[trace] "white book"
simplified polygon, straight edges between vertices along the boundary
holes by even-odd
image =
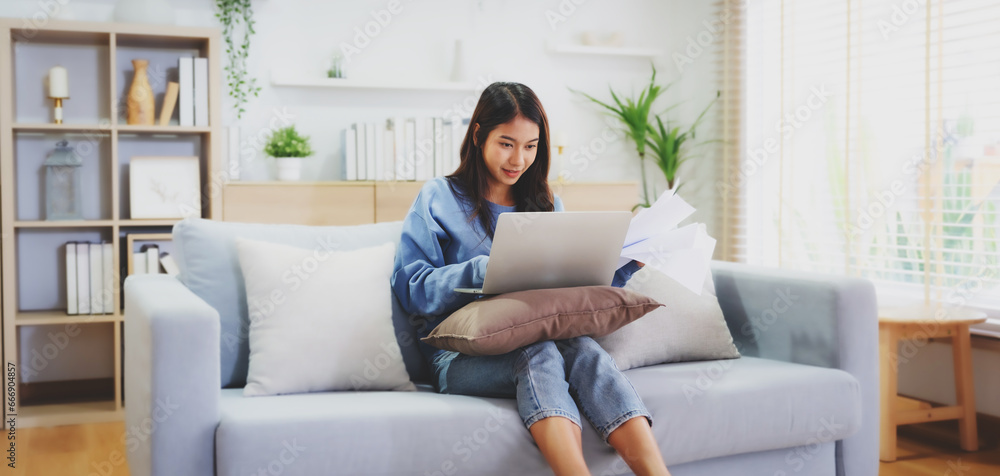
[[[179,57],[178,72],[179,94],[178,102],[179,104],[179,126],[194,126],[194,67],[193,58],[189,57]]]
[[[102,295],[104,289],[102,247],[100,243],[91,243],[89,247],[90,289],[90,314],[103,314],[103,299]]]
[[[171,276],[175,276],[179,274],[179,268],[176,263],[173,257],[168,253],[164,252],[160,257],[160,263],[166,274]]]
[[[405,121],[400,117],[396,117],[392,119],[393,127],[394,161],[394,180],[399,181],[406,180],[405,167],[406,162],[405,149]]]
[[[71,315],[78,315],[77,274],[76,264],[77,266],[76,246],[76,242],[68,242],[66,245],[66,275],[67,307],[67,313]]]
[[[385,125],[378,123],[372,125],[375,132],[375,144],[375,159],[374,166],[375,172],[373,180],[380,181],[385,180],[385,153]]]
[[[357,132],[357,170],[358,180],[368,180],[367,167],[367,150],[366,129],[365,125],[362,123],[355,123],[354,127],[356,128]]]
[[[91,314],[90,283],[90,256],[89,243],[77,243],[77,262],[76,266],[77,272],[77,286],[78,314]]]
[[[198,58],[193,58],[194,62],[194,126],[209,126],[208,75],[208,58]]]
[[[103,277],[103,288],[102,292],[103,304],[103,312],[109,314],[113,313],[114,293],[114,288],[117,284],[114,276],[113,253],[114,255],[112,244],[106,242],[101,244],[102,249]]]
[[[416,147],[415,143],[416,139],[415,130],[417,122],[413,119],[407,119],[404,128],[404,163],[402,167],[404,174],[404,180],[411,181],[416,180]]]
[[[376,159],[376,131],[375,123],[366,123],[364,124],[366,131],[365,135],[366,143],[366,172],[367,180],[377,180],[375,167]]]
[[[441,175],[444,176],[450,174],[454,171],[452,158],[453,154],[452,147],[452,130],[450,124],[443,124],[442,135],[442,171]]]
[[[461,158],[461,150],[463,142],[467,133],[467,127],[461,121],[456,119],[456,120],[452,122],[452,129],[453,151],[452,162],[453,160],[452,170],[456,170],[460,166]]]
[[[381,180],[387,181],[391,181],[395,180],[395,149],[394,132],[391,128],[391,120],[387,120],[384,125],[384,153],[383,160],[384,166],[383,171],[384,175],[382,175]]]
[[[414,167],[416,172],[414,180],[423,181],[430,179],[427,168],[427,163],[432,161],[432,157],[428,154],[432,152],[432,142],[430,141],[429,122],[429,118],[417,118],[415,122],[415,152]]]
[[[435,147],[434,143],[435,139],[434,130],[434,119],[429,117],[423,119],[425,122],[425,132],[426,136],[422,148],[425,152],[426,158],[424,161],[424,180],[429,180],[435,176],[435,167],[434,154]]]
[[[443,176],[445,174],[444,157],[444,141],[443,120],[440,118],[433,118],[433,158],[434,162],[433,169],[433,177]]]
[[[145,252],[134,252],[133,255],[133,275],[143,274],[147,274],[147,260]]]
[[[159,263],[159,250],[157,246],[150,246],[146,248],[146,270],[148,274],[160,274]]]
[[[344,161],[344,179],[350,181],[354,181],[358,180],[357,160],[357,133],[356,126],[353,125],[344,131],[344,145],[343,149]]]

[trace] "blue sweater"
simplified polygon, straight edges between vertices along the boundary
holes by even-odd
[[[453,193],[446,178],[438,177],[425,183],[405,218],[400,242],[395,258],[394,270],[391,279],[392,288],[404,310],[410,314],[410,322],[416,326],[418,337],[425,337],[446,317],[456,310],[478,298],[474,295],[457,293],[452,290],[457,287],[482,287],[492,242],[491,237],[485,237],[478,218],[469,222],[471,208]],[[639,267],[633,260],[615,273],[613,286],[621,287]],[[496,218],[500,213],[517,211],[515,206],[504,206],[489,202],[490,211]],[[442,351],[420,341],[420,350],[428,361]],[[554,211],[563,211],[561,198],[554,196]]]

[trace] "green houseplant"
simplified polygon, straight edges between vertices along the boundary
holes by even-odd
[[[608,88],[615,105],[612,105],[597,99],[591,95],[570,89],[606,109],[621,122],[625,132],[635,145],[639,156],[643,190],[643,203],[636,206],[650,206],[644,162],[649,129],[649,116],[653,103],[670,86],[664,87],[656,85],[656,70],[654,65],[652,69],[652,75],[649,85],[642,90],[637,98],[630,98],[620,99],[613,89]]]
[[[248,76],[246,61],[249,53],[251,36],[255,33],[251,0],[216,0],[217,11],[216,16],[223,28],[222,35],[225,41],[228,64],[225,68],[227,75],[227,82],[230,97],[234,100],[234,106],[239,120],[245,111],[244,106],[252,95],[256,98],[261,88],[256,85],[256,79]],[[242,22],[243,28],[239,28]]]
[[[708,110],[718,97],[718,93],[692,125],[682,132],[680,127],[667,128],[659,116],[675,108],[680,104],[671,105],[658,114],[651,114],[654,103],[673,83],[662,86],[656,84],[656,69],[653,65],[650,82],[639,94],[637,98],[626,97],[622,99],[613,89],[609,88],[613,103],[607,103],[585,93],[574,91],[606,109],[621,123],[626,135],[634,144],[639,157],[643,195],[642,200],[636,207],[649,207],[657,196],[650,196],[645,167],[647,148],[652,151],[654,160],[667,180],[669,188],[673,188],[676,182],[678,168],[688,157],[689,148],[683,145],[695,136],[695,129],[700,124]]]
[[[652,153],[652,157],[654,161],[664,175],[669,189],[674,189],[676,183],[678,170],[681,164],[692,157],[690,147],[685,147],[685,143],[695,138],[697,126],[701,123],[708,111],[721,94],[717,91],[716,98],[711,101],[692,124],[683,133],[678,125],[671,128],[666,126],[659,116],[655,116],[656,126],[650,124],[647,140],[647,144]],[[702,142],[697,146],[719,141],[714,140]]]
[[[304,158],[312,155],[313,151],[310,144],[309,137],[299,134],[294,125],[273,131],[264,148],[265,154],[276,159],[279,180],[298,180],[301,175],[301,167]]]

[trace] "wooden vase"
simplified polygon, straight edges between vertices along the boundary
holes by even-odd
[[[134,69],[134,77],[127,96],[127,124],[146,125],[154,125],[155,104],[153,92],[147,76],[148,60],[134,59],[132,62]]]

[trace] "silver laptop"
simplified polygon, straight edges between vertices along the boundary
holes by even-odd
[[[614,212],[508,212],[499,215],[487,268],[482,288],[455,288],[456,292],[478,294],[498,294],[526,290],[611,284],[632,215],[626,211]]]

